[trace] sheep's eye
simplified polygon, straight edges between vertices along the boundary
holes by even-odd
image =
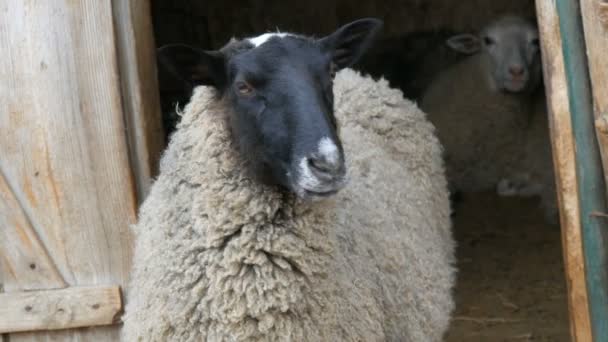
[[[333,79],[334,79],[336,75],[336,70],[337,68],[334,62],[330,63],[329,68],[330,77]]]
[[[483,38],[485,45],[490,46],[488,45],[492,45],[496,42],[493,39],[488,36],[487,36]]]
[[[236,87],[237,90],[239,94],[245,96],[249,96],[253,94],[254,93],[254,89],[251,85],[246,82],[240,81],[242,82],[237,82]]]

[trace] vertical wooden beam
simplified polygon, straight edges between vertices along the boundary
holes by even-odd
[[[562,36],[562,50],[568,86],[568,96],[576,147],[576,160],[580,210],[588,295],[594,341],[605,341],[608,337],[608,228],[606,219],[597,215],[597,213],[606,213],[606,192],[601,157],[595,133],[594,119],[589,74],[580,8],[577,0],[556,0],[560,29]]]
[[[157,172],[159,158],[164,146],[164,134],[161,117],[159,93],[156,68],[156,56],[149,0],[112,0],[117,48],[117,53],[122,93],[122,103],[126,124],[130,158],[137,187],[138,200],[140,204],[146,196],[153,177]]]
[[[608,36],[608,0],[582,0],[581,5],[582,19],[585,32],[585,39],[587,51],[590,77],[592,86],[592,90],[594,109],[594,113],[596,121],[596,132],[602,158],[605,180],[608,175],[608,141]]]
[[[592,340],[590,313],[587,292],[580,218],[578,183],[576,176],[575,144],[568,100],[568,93],[562,49],[562,42],[555,1],[547,0],[537,0],[536,4],[542,50],[544,79],[547,97],[554,166],[556,178],[558,199],[560,207],[560,215],[565,272],[568,295],[571,337],[574,342],[588,342]]]

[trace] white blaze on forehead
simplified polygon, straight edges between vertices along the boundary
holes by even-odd
[[[247,39],[256,47],[257,47],[263,44],[270,39],[274,37],[284,38],[285,37],[291,35],[288,33],[266,33],[259,36]]]
[[[333,163],[337,163],[339,158],[339,152],[336,144],[328,137],[325,137],[320,140],[319,144],[318,149],[319,154],[326,158],[329,162]]]

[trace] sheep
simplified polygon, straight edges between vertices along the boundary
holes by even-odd
[[[424,113],[385,80],[375,81],[348,68],[360,57],[383,23],[375,19],[359,19],[320,39],[293,34],[272,34],[232,41],[218,51],[208,52],[185,46],[162,47],[158,57],[175,60],[173,70],[197,85],[163,156],[159,174],[138,214],[133,265],[121,335],[127,341],[440,341],[448,326],[454,305],[451,291],[455,280],[454,251],[447,186],[439,142]]]
[[[556,185],[553,164],[549,130],[548,115],[546,104],[546,98],[542,96],[536,96],[529,124],[524,134],[521,158],[518,163],[509,166],[513,167],[504,172],[496,187],[497,193],[501,196],[539,196],[541,200],[540,204],[547,222],[554,224],[558,224],[559,214]]]
[[[439,139],[444,147],[447,173],[451,192],[471,192],[495,189],[501,195],[541,195],[546,217],[553,223],[556,219],[556,209],[547,116],[546,110],[540,110],[544,101],[538,31],[533,23],[521,17],[504,16],[487,25],[478,35],[464,34],[453,36],[446,41],[448,45],[458,51],[472,55],[448,69],[435,79],[423,95],[420,106],[429,116],[429,120],[436,126]]]

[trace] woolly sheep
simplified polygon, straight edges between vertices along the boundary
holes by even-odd
[[[545,101],[541,84],[542,74],[537,27],[521,17],[505,16],[491,23],[476,36],[467,34],[454,36],[448,40],[448,45],[463,53],[474,54],[445,71],[429,86],[421,101],[421,107],[435,126],[440,140],[445,149],[446,168],[451,191],[480,191],[495,189],[502,195],[541,195],[547,218],[554,223],[557,213],[555,199],[547,115],[541,108]]]
[[[557,196],[550,140],[548,118],[545,97],[537,96],[535,100],[532,114],[528,125],[524,133],[522,151],[519,162],[511,164],[511,168],[506,170],[497,185],[497,193],[502,196],[539,196],[541,200],[541,206],[547,221],[557,225],[559,217],[559,210],[557,204]]]
[[[236,41],[242,50],[235,55],[249,58],[229,60],[247,64],[258,54],[275,57],[295,52],[283,45],[300,44],[302,48],[330,41],[335,48],[332,59],[339,71],[333,83],[335,116],[344,153],[349,182],[336,193],[310,200],[299,191],[296,184],[273,185],[251,178],[249,159],[243,152],[240,139],[243,131],[235,128],[234,93],[249,96],[261,88],[235,83],[235,89],[197,86],[165,153],[160,173],[140,211],[137,225],[133,269],[122,334],[125,341],[263,341],[440,341],[446,331],[454,305],[452,295],[455,274],[448,194],[439,143],[424,113],[383,80],[376,82],[347,68],[360,54],[369,38],[370,20],[359,20],[340,29],[326,39],[317,40],[291,35]],[[310,67],[291,82],[303,91],[316,82],[303,76],[310,72],[322,79],[334,70],[313,68],[319,56],[305,56]],[[277,59],[272,65],[290,65],[280,70],[300,71],[297,55]],[[235,50],[229,47],[204,56],[215,56]],[[313,136],[327,127],[320,125],[308,135]],[[305,114],[291,113],[285,120]],[[332,172],[339,173],[339,161]]]

